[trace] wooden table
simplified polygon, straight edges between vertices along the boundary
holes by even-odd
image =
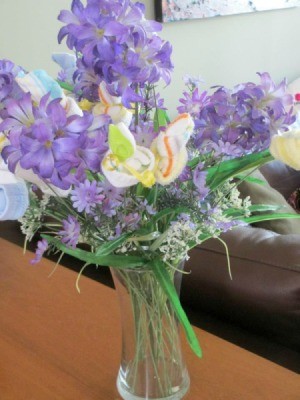
[[[27,253],[24,257],[20,248],[4,239],[0,240],[0,400],[120,400],[115,384],[120,355],[120,330],[118,305],[114,290],[83,276],[80,281],[81,295],[75,291],[76,273],[60,266],[52,277],[48,278],[54,266],[51,261],[43,260],[40,264],[33,266],[28,263],[33,254]],[[201,330],[196,328],[196,332],[203,347],[204,357],[201,361],[195,357],[184,340],[184,349],[191,378],[191,388],[184,400],[300,400],[300,380],[299,375]]]

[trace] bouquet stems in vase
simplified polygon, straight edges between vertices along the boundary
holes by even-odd
[[[112,269],[113,278],[118,294],[121,312],[123,343],[121,364],[117,381],[118,390],[124,399],[181,399],[189,388],[189,377],[181,349],[178,320],[173,308],[151,269],[129,270],[118,270]],[[181,281],[181,271],[170,270],[172,282],[174,279]]]

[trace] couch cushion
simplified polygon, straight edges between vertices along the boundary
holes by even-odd
[[[272,187],[270,185],[264,175],[259,171],[255,171],[250,175],[262,181],[262,184],[258,183],[243,181],[238,187],[242,197],[243,198],[250,196],[252,204],[257,204],[278,205],[279,209],[271,213],[289,213],[297,215],[297,212],[289,205],[287,201],[281,193]],[[300,219],[281,219],[279,220],[263,221],[254,225],[256,226],[276,232],[280,234],[300,234]]]
[[[260,171],[268,182],[271,187],[272,187],[280,193],[287,199],[294,190],[300,187],[300,171],[295,170],[278,160],[274,160],[264,165],[260,168]]]
[[[207,241],[192,251],[190,259],[186,267],[186,271],[191,271],[190,275],[183,275],[182,298],[184,304],[196,310],[205,311],[225,320],[230,321],[254,332],[266,335],[285,346],[295,349],[300,350],[300,338],[299,334],[300,320],[300,248],[298,235],[280,235],[263,229],[250,227],[237,228],[222,235],[222,239],[228,244],[233,279],[231,280],[228,272],[226,256],[223,245],[217,240],[213,239]]]

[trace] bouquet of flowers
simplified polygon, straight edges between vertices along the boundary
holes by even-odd
[[[215,87],[210,92],[200,91],[198,80],[186,76],[187,89],[180,100],[179,115],[171,121],[162,99],[157,91],[157,83],[162,80],[169,85],[173,66],[171,60],[171,45],[158,36],[161,24],[145,19],[143,4],[124,0],[87,0],[86,6],[79,0],[73,0],[71,9],[60,12],[59,19],[64,25],[58,35],[59,42],[65,39],[72,54],[54,54],[53,59],[62,67],[56,80],[42,70],[27,71],[8,60],[0,60],[0,169],[0,219],[19,219],[27,241],[31,241],[37,231],[41,235],[32,264],[39,262],[45,252],[59,252],[58,263],[64,253],[84,261],[82,270],[89,264],[111,267],[117,286],[122,283],[130,295],[134,317],[135,350],[130,357],[124,349],[118,384],[120,393],[127,399],[128,393],[144,398],[139,371],[149,369],[158,387],[147,393],[148,398],[166,398],[179,391],[184,394],[189,384],[175,332],[178,319],[194,352],[201,357],[200,346],[178,298],[174,277],[188,258],[188,251],[209,238],[218,238],[221,233],[240,225],[266,219],[290,217],[286,214],[271,215],[272,206],[251,204],[249,198],[239,198],[238,182],[248,178],[248,172],[273,159],[268,149],[273,136],[286,131],[295,119],[292,113],[292,97],[286,93],[286,82],[275,85],[268,73],[259,74],[260,82],[240,84],[233,88]]]

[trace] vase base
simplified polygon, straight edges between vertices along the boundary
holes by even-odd
[[[181,400],[186,394],[189,388],[190,384],[190,380],[188,375],[187,375],[183,385],[182,384],[180,388],[178,387],[173,387],[174,393],[168,396],[164,397],[153,397],[146,395],[142,397],[133,394],[126,390],[126,389],[122,383],[122,381],[118,375],[117,384],[117,388],[119,393],[123,400]]]

